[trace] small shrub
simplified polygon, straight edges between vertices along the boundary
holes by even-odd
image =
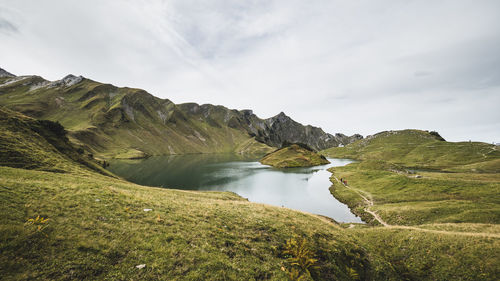
[[[66,136],[67,132],[63,126],[57,121],[55,122],[48,120],[39,120],[39,123],[44,127],[48,129],[54,133],[57,136],[61,137]]]
[[[285,270],[287,271],[288,275],[291,280],[304,280],[304,278],[311,277],[311,272],[319,267],[316,264],[317,260],[315,257],[314,253],[309,247],[306,239],[304,238],[298,240],[294,238],[291,238],[286,241],[285,248],[283,252],[287,258],[286,263],[287,261],[288,266]]]

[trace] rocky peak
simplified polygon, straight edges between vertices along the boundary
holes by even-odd
[[[280,112],[279,114],[273,117],[266,119],[265,121],[271,126],[275,125],[275,123],[278,124],[291,123],[289,122],[295,123],[295,121],[288,116],[283,112]]]
[[[8,72],[9,71],[3,70],[5,69],[0,68],[0,78],[9,77],[15,77],[17,76],[13,74]]]
[[[82,81],[83,79],[83,77],[81,76],[77,76],[70,74],[66,76],[62,79],[62,81],[65,85],[69,87],[70,86],[74,85]]]
[[[79,83],[83,80],[83,77],[81,76],[77,76],[70,74],[59,80],[57,80],[50,83],[49,86],[50,88],[55,87],[60,87],[62,86],[69,87]]]

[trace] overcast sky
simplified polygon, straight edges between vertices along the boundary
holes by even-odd
[[[252,109],[259,117],[266,118],[283,111],[297,121],[321,127],[328,132],[372,134],[384,130],[412,128],[436,130],[449,141],[473,140],[500,142],[500,1],[458,1],[403,1],[355,1],[236,0],[108,1],[71,1],[67,0],[49,1],[0,0],[0,67],[17,75],[36,74],[50,80],[57,80],[70,73],[121,86],[142,88],[156,96],[169,99],[176,103],[190,102],[218,104],[237,109]]]

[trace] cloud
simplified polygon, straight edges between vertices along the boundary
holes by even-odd
[[[12,24],[12,23],[5,19],[0,18],[0,32],[7,32],[5,33],[13,32],[17,32],[17,30],[16,26]]]
[[[453,140],[471,139],[471,131],[482,141],[500,141],[500,127],[492,120],[500,120],[500,114],[493,105],[500,104],[500,54],[497,49],[500,44],[500,1],[441,1],[437,2],[405,1],[300,1],[296,0],[208,1],[184,0],[160,1],[100,1],[92,0],[80,2],[51,0],[42,2],[10,1],[8,6],[0,4],[0,56],[2,67],[12,72],[40,74],[50,79],[58,79],[68,73],[81,74],[93,79],[118,85],[144,88],[153,94],[179,103],[191,101],[226,105],[233,108],[250,108],[263,118],[284,111],[298,121],[323,127],[326,131],[369,134],[382,130],[406,128],[438,129],[447,138]],[[17,30],[7,35],[2,30],[2,18]]]

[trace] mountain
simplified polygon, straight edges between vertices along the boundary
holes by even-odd
[[[265,123],[268,129],[257,135],[257,139],[270,145],[276,147],[280,147],[284,142],[295,143],[303,143],[316,150],[322,150],[331,147],[336,147],[340,144],[345,145],[363,138],[360,134],[356,134],[350,137],[339,133],[332,135],[324,132],[321,128],[315,127],[309,125],[305,126],[295,121],[282,112],[275,116],[265,120]]]
[[[331,135],[316,127],[301,125],[282,113],[268,119],[260,119],[250,110],[234,110],[218,105],[189,103],[175,104],[171,100],[158,98],[141,89],[123,88],[98,82],[79,76],[69,75],[58,81],[48,81],[38,76],[15,76],[3,70],[0,79],[0,104],[14,110],[35,118],[60,122],[68,131],[68,137],[74,143],[100,157],[133,158],[149,155],[196,153],[215,153],[228,152],[264,154],[274,149],[270,147],[280,147],[283,142],[297,142],[304,143],[317,150],[346,144],[361,138],[360,134],[349,137],[342,134]]]

